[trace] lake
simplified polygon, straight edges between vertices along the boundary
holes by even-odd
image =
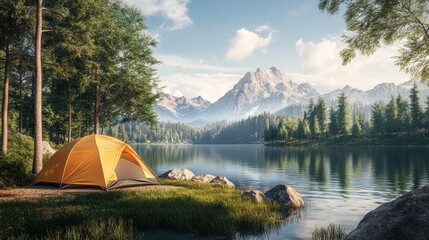
[[[270,239],[308,239],[315,227],[323,227],[331,223],[341,225],[349,231],[353,230],[366,213],[374,209],[384,202],[390,201],[408,191],[429,184],[429,148],[424,147],[269,147],[262,145],[135,145],[134,148],[149,165],[157,175],[174,168],[186,168],[197,174],[209,174],[225,176],[233,182],[239,190],[256,189],[264,192],[278,184],[287,184],[293,186],[302,196],[307,205],[306,209],[302,211],[299,218],[291,222],[285,222],[278,231],[267,233]],[[150,234],[145,237],[150,238]]]

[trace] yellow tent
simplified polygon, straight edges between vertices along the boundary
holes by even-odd
[[[36,178],[35,184],[57,184],[61,187],[70,186],[99,186],[105,189],[110,189],[120,187],[153,184],[158,184],[155,174],[151,170],[140,158],[136,152],[127,144],[115,138],[104,135],[94,134],[73,141],[65,145],[52,156]]]

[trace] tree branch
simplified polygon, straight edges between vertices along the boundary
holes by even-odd
[[[404,7],[407,11],[412,17],[416,22],[416,24],[420,26],[424,32],[425,38],[429,39],[429,28],[426,28],[424,23],[415,15],[414,11],[412,11],[411,6],[412,5],[407,5],[409,6],[404,6]]]
[[[63,18],[65,18],[65,16],[61,13],[44,7],[43,6],[42,11],[47,11],[47,12],[55,14]]]

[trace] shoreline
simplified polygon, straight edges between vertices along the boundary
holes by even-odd
[[[309,146],[313,147],[320,146],[384,146],[416,146],[425,147],[429,146],[429,137],[428,133],[404,133],[400,134],[386,134],[375,136],[368,135],[354,136],[349,135],[345,136],[339,136],[328,138],[318,138],[297,140],[285,141],[281,141],[266,143],[265,146]]]

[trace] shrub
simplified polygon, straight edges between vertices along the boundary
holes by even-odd
[[[31,173],[32,166],[33,150],[33,140],[31,137],[16,133],[11,132],[9,136],[9,142],[8,151],[5,155],[0,153],[0,188],[7,188],[26,185],[31,183],[34,177]]]

